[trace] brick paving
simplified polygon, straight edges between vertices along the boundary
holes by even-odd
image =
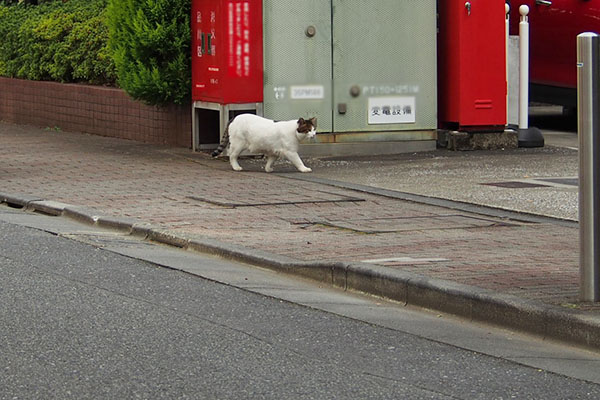
[[[117,139],[0,123],[0,192],[18,195],[34,195],[45,199],[92,208],[112,216],[133,218],[190,238],[208,238],[306,261],[360,261],[378,259],[397,259],[381,263],[392,268],[514,295],[524,299],[535,299],[549,304],[576,307],[591,313],[600,312],[600,306],[578,303],[578,228],[562,224],[517,222],[384,197],[266,173],[252,165],[244,172],[231,172],[228,163],[183,149],[164,147]]]

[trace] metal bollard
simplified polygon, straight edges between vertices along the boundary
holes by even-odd
[[[580,238],[580,301],[600,301],[600,149],[600,85],[600,53],[599,48],[600,38],[597,34],[587,32],[578,35],[577,42],[578,127],[579,147],[579,216]]]

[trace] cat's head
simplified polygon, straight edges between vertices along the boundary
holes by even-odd
[[[298,125],[297,130],[298,133],[303,135],[307,138],[311,138],[315,137],[316,133],[317,119],[315,117],[308,119],[300,118],[297,122]]]

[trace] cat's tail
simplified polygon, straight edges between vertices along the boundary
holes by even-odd
[[[219,145],[212,153],[211,155],[212,157],[216,157],[220,155],[228,145],[229,143],[229,127],[232,121],[230,120],[227,124],[223,134],[223,136]]]

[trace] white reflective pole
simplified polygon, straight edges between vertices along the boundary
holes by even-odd
[[[520,68],[519,101],[519,129],[528,129],[528,106],[529,98],[528,94],[529,78],[529,26],[528,19],[529,7],[525,5],[521,5],[519,9],[520,16],[519,31]]]
[[[519,8],[520,17],[519,30],[519,52],[520,56],[519,73],[519,118],[518,141],[519,147],[544,147],[544,138],[541,131],[537,128],[533,127],[529,127],[528,119],[529,87],[529,18],[528,20],[529,7],[522,4]]]

